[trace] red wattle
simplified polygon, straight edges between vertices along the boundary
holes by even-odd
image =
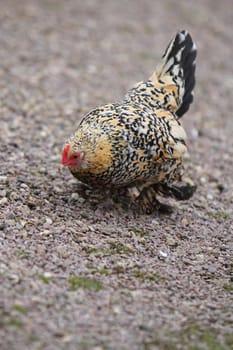
[[[67,165],[69,162],[68,151],[69,153],[70,145],[69,144],[65,145],[65,146],[63,150],[61,162],[63,165]]]

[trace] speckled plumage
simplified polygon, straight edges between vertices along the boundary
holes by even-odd
[[[175,39],[170,43],[163,56],[161,62],[149,80],[136,84],[127,94],[121,103],[108,104],[90,111],[82,120],[75,133],[66,144],[63,153],[62,163],[69,166],[71,173],[81,181],[91,186],[101,188],[127,188],[134,201],[141,205],[142,211],[149,212],[159,205],[156,197],[156,193],[173,196],[179,199],[187,199],[192,195],[194,188],[188,185],[177,187],[177,183],[182,180],[182,158],[186,151],[186,135],[178,119],[187,111],[193,99],[192,91],[195,83],[195,67],[196,49],[190,35],[185,30],[177,33]]]

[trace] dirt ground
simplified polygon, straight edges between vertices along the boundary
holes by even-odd
[[[11,350],[37,349],[96,350],[118,349],[123,350],[179,350],[233,350],[233,249],[232,245],[233,225],[233,115],[233,43],[232,39],[233,5],[232,0],[165,0],[161,1],[137,0],[103,0],[69,1],[53,0],[31,1],[1,0],[0,5],[0,173],[0,348]],[[186,172],[198,186],[195,196],[187,202],[173,202],[174,213],[164,216],[136,216],[108,200],[97,201],[92,196],[80,194],[79,187],[68,171],[58,172],[62,145],[74,130],[80,118],[92,108],[104,103],[119,100],[134,83],[149,77],[168,43],[177,31],[184,28],[190,31],[198,47],[197,78],[194,103],[182,121],[188,135],[189,156],[185,161]]]

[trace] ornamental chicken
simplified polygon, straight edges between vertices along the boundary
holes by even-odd
[[[121,192],[130,197],[132,205],[136,205],[142,213],[150,213],[154,210],[162,210],[165,206],[158,201],[157,194],[164,196],[171,196],[179,200],[185,200],[190,198],[195,190],[195,186],[181,181],[183,172],[182,159],[186,151],[186,134],[178,119],[188,110],[193,100],[193,90],[195,83],[195,61],[197,52],[196,47],[188,31],[182,30],[175,37],[168,46],[160,62],[155,71],[149,79],[138,83],[127,93],[122,102],[104,105],[93,110],[83,117],[77,129],[64,146],[61,161],[63,165],[68,166],[72,174],[80,181],[94,188],[111,189],[121,189]]]

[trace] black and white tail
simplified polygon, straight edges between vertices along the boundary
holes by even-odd
[[[195,58],[196,60],[197,51],[196,46],[188,32],[184,30],[178,32],[174,39],[170,42],[163,56],[160,64],[157,68],[153,75],[153,81],[156,76],[158,82],[160,82],[163,84],[171,86],[173,84],[175,84],[177,88],[176,99],[177,100],[175,113],[179,119],[188,109],[193,100],[193,90],[195,83],[195,73],[196,65]]]

